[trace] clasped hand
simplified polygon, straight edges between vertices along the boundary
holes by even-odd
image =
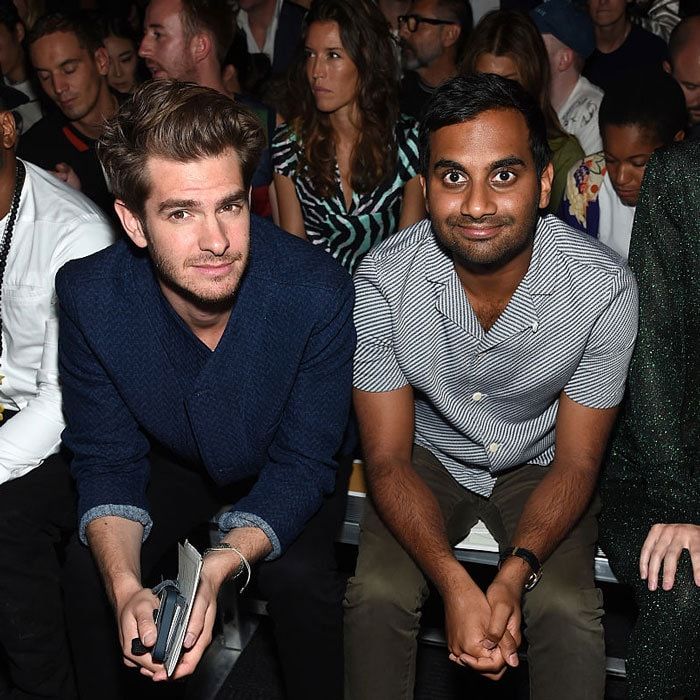
[[[514,667],[519,663],[517,653],[521,640],[520,626],[521,618],[521,590],[501,581],[497,577],[485,594],[472,584],[445,597],[445,614],[449,659],[461,665],[467,665],[488,678],[498,680],[509,666]]]

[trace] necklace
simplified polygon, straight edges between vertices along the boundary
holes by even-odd
[[[2,315],[1,311],[2,291],[2,287],[7,260],[17,215],[26,172],[25,166],[21,160],[17,159],[16,164],[16,174],[15,185],[12,197],[10,209],[0,245],[0,356],[2,352]]]

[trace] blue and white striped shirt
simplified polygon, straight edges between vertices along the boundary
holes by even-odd
[[[451,256],[436,243],[429,219],[422,221],[389,239],[368,254],[355,275],[356,296],[355,317],[358,339],[354,363],[354,386],[362,391],[391,391],[411,384],[415,397],[415,442],[432,452],[462,486],[488,497],[498,473],[522,464],[550,465],[554,455],[556,413],[561,390],[574,401],[592,408],[608,408],[620,403],[636,334],[638,309],[636,282],[630,270],[614,252],[551,216],[539,220],[529,269],[500,317],[487,332],[481,327],[456,274]]]

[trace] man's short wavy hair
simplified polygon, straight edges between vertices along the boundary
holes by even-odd
[[[144,83],[107,123],[97,146],[98,155],[106,173],[115,197],[123,201],[127,208],[143,221],[146,201],[151,187],[146,166],[149,158],[158,157],[184,163],[220,155],[230,148],[238,155],[244,187],[249,188],[265,143],[263,130],[257,118],[249,111],[221,93],[199,85],[171,80],[157,80]]]

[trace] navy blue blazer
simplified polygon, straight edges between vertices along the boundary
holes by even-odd
[[[218,347],[211,353],[193,385],[186,390],[177,375],[173,337],[188,338],[167,333],[168,312],[148,257],[124,241],[86,258],[69,262],[59,271],[55,282],[60,305],[60,369],[67,426],[62,439],[73,453],[72,470],[78,484],[81,537],[92,518],[114,514],[143,523],[146,537],[151,524],[145,492],[149,476],[149,438],[154,438],[183,459],[201,464],[216,482],[223,485],[257,475],[254,487],[220,521],[222,530],[251,525],[263,528],[274,546],[270,557],[277,556],[297,535],[335,485],[335,459],[349,414],[355,334],[352,322],[353,288],[350,277],[328,254],[260,219],[252,216],[250,260],[236,296],[234,308]]]

